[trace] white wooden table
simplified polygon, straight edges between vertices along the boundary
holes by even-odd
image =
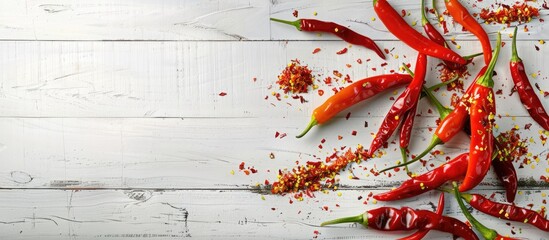
[[[292,168],[297,160],[301,163],[330,155],[334,148],[368,146],[390,104],[389,98],[403,89],[387,93],[350,109],[326,126],[314,128],[303,140],[294,138],[305,126],[313,109],[332,94],[331,88],[319,83],[326,93],[320,97],[316,90],[305,96],[307,104],[288,97],[278,101],[270,95],[276,88],[276,77],[290,60],[297,58],[310,67],[320,80],[337,70],[355,80],[399,69],[401,62],[414,64],[416,53],[387,33],[379,20],[373,21],[372,1],[218,0],[159,1],[103,0],[88,1],[66,0],[0,1],[0,239],[178,239],[184,237],[203,239],[376,239],[397,238],[410,233],[384,233],[349,224],[320,228],[322,220],[356,214],[384,205],[431,209],[439,194],[434,192],[398,202],[376,203],[367,195],[389,190],[407,178],[401,171],[392,177],[369,175],[360,168],[392,166],[399,157],[396,145],[390,144],[384,159],[373,159],[351,167],[360,180],[350,180],[348,171],[341,172],[339,189],[290,203],[291,196],[271,195],[262,185],[266,179],[273,182],[279,169]],[[509,96],[512,86],[507,64],[510,54],[510,29],[497,25],[485,25],[493,40],[495,31],[502,30],[505,45],[498,64],[495,89],[503,89],[497,100],[499,131],[506,131],[518,124],[522,136],[529,139],[529,162],[518,170],[520,190],[515,203],[538,210],[548,206],[549,184],[541,180],[541,176],[549,177],[548,146],[539,139],[541,127],[534,123],[528,131],[523,125],[533,122],[515,95]],[[270,22],[269,17],[293,19],[293,10],[299,10],[299,17],[336,21],[374,38],[382,48],[394,49],[386,64],[369,50],[354,46],[343,56],[334,53],[349,45],[325,34],[321,36],[296,31],[292,27]],[[536,19],[527,24],[529,33],[520,32],[518,47],[532,80],[549,91],[547,63],[549,44],[541,45],[538,40],[549,41],[548,25]],[[417,153],[427,145],[437,114],[434,108],[422,100],[413,135],[412,152]],[[479,220],[502,233],[533,239],[549,239],[548,234],[528,225],[499,220],[474,211]],[[451,26],[447,39],[454,38],[462,48],[457,52],[466,55],[481,51],[478,42],[468,34]],[[483,184],[474,190],[503,201],[503,190],[491,171]],[[420,22],[418,1],[391,1],[396,8],[408,10],[407,22]],[[451,157],[468,150],[468,141],[465,135],[439,148]],[[465,220],[452,197],[447,196],[445,214]],[[246,175],[237,168],[242,161],[258,170],[256,174]],[[430,60],[429,86],[436,83],[436,60]],[[448,233],[430,232],[429,239],[452,239]],[[437,167],[445,161],[445,156],[428,156]],[[448,105],[451,93],[440,91],[436,94]],[[284,138],[274,138],[276,132],[289,134]],[[416,172],[426,171],[422,166],[413,166]],[[478,64],[469,69],[475,75],[479,68]],[[480,8],[491,1],[475,2]],[[326,139],[322,149],[318,149],[321,139]],[[310,53],[317,47],[323,50],[316,54]],[[347,112],[353,112],[348,121],[344,118]],[[542,19],[549,10],[541,10]],[[361,65],[356,62],[359,57],[365,62]],[[542,98],[548,109],[548,98]]]

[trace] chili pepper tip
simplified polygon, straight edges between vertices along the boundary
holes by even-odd
[[[296,138],[300,138],[304,136],[311,128],[318,124],[317,120],[313,116],[305,129],[302,133],[296,136]]]

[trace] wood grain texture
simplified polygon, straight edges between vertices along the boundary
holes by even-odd
[[[9,40],[152,40],[174,41],[189,40],[217,40],[230,41],[253,40],[333,40],[337,38],[326,36],[319,37],[315,34],[306,34],[293,31],[291,27],[269,22],[269,16],[287,19],[295,19],[292,14],[297,9],[301,18],[315,18],[337,22],[379,40],[396,40],[393,36],[387,32],[379,20],[373,21],[375,14],[372,7],[372,1],[354,1],[336,2],[328,0],[319,1],[267,0],[232,0],[228,1],[218,0],[201,1],[197,0],[180,1],[174,0],[154,1],[110,0],[102,0],[86,3],[76,0],[53,1],[49,0],[31,0],[17,2],[3,1],[0,6],[0,39]],[[404,0],[391,2],[399,12],[404,9],[407,13],[406,20],[411,24],[420,22],[419,7],[416,0]],[[545,26],[535,18],[528,26],[530,33],[522,38],[534,40],[548,39],[549,35]],[[453,26],[450,21],[448,38],[452,38],[474,40],[472,36],[462,31],[460,26]],[[463,1],[465,5],[472,8],[476,13],[480,12],[480,8],[489,6],[491,1]],[[497,25],[486,25],[487,31],[493,34],[501,28]],[[539,7],[544,1],[537,1],[529,4]],[[438,5],[442,12],[444,4],[439,0]],[[541,10],[542,17],[547,16],[547,10]],[[507,0],[501,2],[510,4],[514,2]],[[435,22],[434,16],[430,14],[431,21]],[[416,28],[420,29],[420,24],[415,24]]]
[[[275,181],[278,169],[295,167],[295,161],[302,162],[323,160],[341,147],[354,148],[359,144],[368,146],[382,119],[378,117],[337,119],[325,126],[314,129],[303,139],[294,138],[308,119],[295,117],[286,119],[280,118],[119,118],[0,118],[0,142],[1,146],[0,157],[0,186],[7,188],[155,188],[182,189],[249,189],[266,180]],[[545,158],[549,151],[546,144],[542,143],[536,125],[529,130],[522,130],[523,126],[531,121],[530,117],[505,117],[496,120],[502,132],[520,125],[520,135],[528,140],[529,164],[518,170],[522,186],[531,189],[545,188],[549,186],[539,176],[546,176],[549,165]],[[402,172],[391,172],[392,177],[371,175],[369,170],[373,168],[381,169],[395,164],[400,157],[397,145],[391,144],[382,158],[369,160],[350,168],[361,180],[350,180],[346,171],[341,174],[341,187],[392,188],[408,177]],[[437,118],[421,116],[417,120],[410,151],[417,154],[428,145]],[[433,165],[426,168],[431,169],[445,162],[446,156],[453,156],[469,150],[468,138],[463,134],[456,139],[437,149],[448,155],[431,156]],[[484,189],[500,188],[499,183],[491,173],[479,188]],[[259,172],[248,176],[237,168],[242,161]],[[417,164],[410,169],[420,172],[425,171],[422,164]],[[290,134],[282,139],[274,137],[276,132]],[[364,129],[364,121],[369,122],[369,126]],[[352,130],[357,130],[356,137],[351,134]],[[523,159],[517,159],[516,167]],[[270,158],[271,152],[276,158]],[[321,139],[327,140],[323,145]]]
[[[329,194],[317,194],[316,198],[289,203],[289,197],[273,196],[265,196],[247,191],[196,190],[192,191],[136,190],[96,190],[92,191],[46,190],[0,190],[0,210],[4,213],[0,218],[0,230],[6,239],[134,239],[138,238],[151,239],[177,239],[190,237],[200,239],[269,239],[273,238],[308,239],[382,239],[402,237],[412,232],[402,232],[388,233],[364,228],[355,224],[343,224],[330,227],[318,227],[322,221],[340,217],[359,214],[366,210],[384,206],[398,207],[404,205],[419,209],[434,210],[438,198],[437,193],[423,195],[419,197],[391,203],[374,202],[366,196],[371,193],[380,193],[376,190],[362,190],[330,192]],[[520,223],[510,222],[510,227],[503,223],[508,223],[474,211],[479,220],[494,228],[498,228],[497,223],[507,226],[500,233],[532,239],[548,239],[546,234],[534,227]],[[518,202],[533,202],[533,209],[538,210],[544,205],[539,200],[541,196],[549,194],[548,190],[526,191],[516,197]],[[464,220],[451,196],[447,196],[444,214]],[[428,239],[452,239],[449,234],[434,231],[428,234]],[[499,201],[504,198],[501,192],[497,192],[493,198]],[[479,191],[483,194],[491,195],[493,191]],[[329,209],[323,211],[324,205]],[[516,234],[512,235],[511,228]]]
[[[402,43],[391,41],[381,43],[382,47],[392,50],[387,62],[383,61],[366,48],[352,47],[344,56],[335,53],[348,45],[342,42],[324,41],[315,43],[307,42],[0,42],[0,60],[2,83],[0,87],[0,117],[213,117],[307,117],[313,109],[334,93],[331,88],[348,85],[341,77],[336,83],[335,70],[356,80],[380,74],[387,74],[392,70],[398,71],[402,63],[415,64],[416,53]],[[280,91],[275,83],[282,70],[291,60],[296,58],[313,70],[318,87],[326,92],[321,98],[316,91],[303,97],[309,102],[302,104],[298,100],[282,96],[282,101],[277,101],[271,94]],[[499,112],[516,116],[529,116],[516,95],[508,96],[513,86],[506,62],[510,55],[510,44],[502,49],[501,61],[496,68],[497,73],[495,89],[503,92],[497,96]],[[536,74],[532,81],[544,89],[549,89],[546,70],[538,63],[549,61],[549,45],[539,45],[539,52],[532,42],[519,42],[520,56],[528,56],[525,61],[528,74]],[[370,100],[367,108],[355,108],[352,116],[384,116],[392,101],[388,100],[390,93],[375,99],[388,99],[384,101]],[[430,85],[438,83],[438,59],[429,59],[430,70],[425,84]],[[463,55],[482,51],[476,42],[460,42]],[[474,76],[468,78],[467,84],[473,80],[481,66],[482,58],[477,58],[474,65],[469,65],[469,72]],[[445,104],[449,104],[451,94],[441,90],[437,95]],[[329,76],[334,79],[332,86],[328,86],[322,81]],[[316,47],[323,49],[318,54],[311,54]],[[218,96],[222,92],[228,93],[225,97]],[[510,39],[504,35],[504,39],[508,44]],[[357,59],[361,59],[364,63],[358,64]],[[549,103],[544,101],[546,108],[549,108]]]

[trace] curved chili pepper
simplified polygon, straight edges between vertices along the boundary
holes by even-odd
[[[399,240],[420,240],[424,238],[430,230],[431,229],[421,229],[408,236],[398,239]],[[438,205],[437,206],[436,211],[435,213],[440,216],[442,216],[444,209],[444,193],[441,193],[439,197]]]
[[[489,66],[492,56],[492,50],[489,37],[488,36],[480,24],[476,20],[461,3],[457,0],[445,0],[445,4],[449,14],[453,17],[455,21],[462,25],[465,29],[472,33],[478,38],[481,43],[484,55],[485,64]]]
[[[434,148],[438,145],[443,144],[451,139],[458,133],[463,130],[464,127],[468,118],[468,110],[467,108],[469,104],[467,100],[469,99],[473,88],[474,84],[470,84],[472,85],[467,89],[465,94],[462,97],[459,103],[449,114],[442,119],[435,132],[427,148],[421,153],[411,160],[405,163],[398,164],[394,166],[384,169],[378,172],[380,173],[396,168],[406,166],[413,163],[418,161],[427,154]],[[484,66],[480,71],[475,80],[476,81],[485,75],[487,67],[488,66]],[[430,100],[437,99],[431,96]],[[442,109],[446,109],[443,106]],[[444,110],[445,112],[448,110]],[[440,113],[440,107],[439,110]]]
[[[388,113],[382,123],[375,137],[372,142],[368,151],[368,156],[372,156],[395,131],[406,112],[409,111],[418,100],[420,95],[426,73],[427,58],[426,55],[419,53],[416,62],[415,74],[412,81],[408,86],[396,100],[391,107]]]
[[[453,182],[454,190],[454,195],[462,212],[468,220],[482,235],[485,239],[490,240],[512,240],[517,238],[515,238],[505,237],[500,235],[493,229],[491,229],[485,226],[481,223],[475,218],[473,216],[467,209],[464,204],[457,186],[456,182]]]
[[[467,191],[478,185],[483,179],[490,167],[493,150],[493,134],[492,136],[493,121],[495,117],[495,96],[492,88],[494,84],[492,77],[494,68],[498,58],[501,47],[501,33],[498,34],[495,53],[486,71],[486,74],[475,82],[473,88],[470,100],[471,104],[469,111],[471,127],[471,138],[469,152],[469,162],[466,175],[459,188],[460,191]]]
[[[523,105],[529,113],[532,118],[546,130],[549,131],[549,116],[543,105],[532,87],[528,78],[526,74],[524,65],[521,58],[518,56],[516,46],[517,27],[515,27],[513,37],[512,52],[512,56],[510,62],[510,69],[512,78],[521,101]]]
[[[422,229],[436,230],[451,233],[465,239],[479,239],[470,228],[464,223],[454,218],[446,216],[441,216],[436,213],[426,210],[416,210],[406,207],[398,209],[390,207],[382,207],[370,210],[357,216],[341,218],[321,223],[321,226],[343,223],[358,223],[366,227],[384,231],[392,231]]]
[[[503,149],[498,140],[494,139],[494,143],[498,150],[496,157],[492,161],[492,165],[497,176],[506,191],[506,198],[508,202],[514,202],[518,186],[518,182],[517,175],[515,168],[512,161],[508,156],[504,156]]]
[[[397,188],[390,191],[374,195],[373,198],[380,201],[391,201],[403,199],[419,195],[421,194],[437,188],[441,186],[448,181],[452,180],[456,180],[464,176],[466,171],[469,157],[469,153],[463,153],[444,164],[428,172],[405,181]]]
[[[454,62],[461,64],[465,64],[467,62],[460,55],[451,50],[437,44],[422,35],[406,23],[406,22],[386,0],[374,0],[373,3],[374,9],[378,17],[392,34],[412,48],[421,53],[437,58]]]
[[[362,46],[372,50],[380,57],[385,60],[386,58],[383,52],[377,45],[373,40],[350,29],[346,27],[333,22],[327,22],[314,19],[299,19],[295,21],[290,21],[273,18],[270,18],[270,20],[291,25],[296,27],[299,31],[314,32],[323,32],[330,33],[351,44]]]
[[[479,211],[491,216],[492,216],[511,221],[520,222],[526,223],[536,227],[544,231],[549,232],[549,220],[545,218],[539,213],[535,211],[528,209],[509,204],[494,202],[488,199],[481,195],[477,194],[473,194],[461,193],[461,197],[473,207]]]
[[[427,18],[425,14],[425,0],[421,0],[421,15],[422,19],[421,21],[424,31],[428,38],[439,45],[444,46],[444,47],[449,49],[449,45],[447,43],[445,39],[442,35],[430,22]],[[463,66],[463,65],[453,62],[445,60],[444,63],[447,66],[451,69],[457,69]]]
[[[407,151],[409,144],[413,127],[415,117],[418,103],[417,101],[413,106],[404,116],[404,120],[401,127],[399,137],[399,144],[403,161],[406,162],[407,158]],[[406,166],[406,172],[409,172],[407,168]]]
[[[345,109],[359,102],[374,96],[379,93],[393,87],[401,86],[410,83],[412,80],[412,76],[405,74],[388,74],[386,75],[381,75],[363,79],[355,82],[339,91],[328,99],[321,105],[314,110],[309,123],[306,129],[302,133],[297,136],[299,138],[303,136],[314,126],[318,124],[323,124]]]

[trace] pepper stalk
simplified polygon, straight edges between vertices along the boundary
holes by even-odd
[[[462,212],[468,220],[482,235],[485,239],[489,240],[493,240],[497,238],[499,234],[493,229],[491,229],[485,226],[476,219],[467,209],[462,199],[462,194],[461,196],[456,182],[453,182],[453,190],[454,196],[456,199]]]

